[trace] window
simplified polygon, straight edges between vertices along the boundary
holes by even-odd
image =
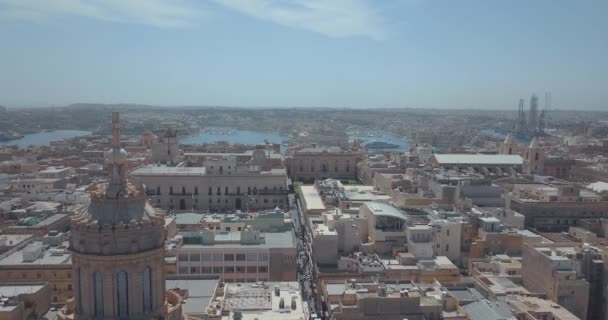
[[[259,261],[268,261],[268,254],[266,253],[260,253],[258,257],[259,259]]]
[[[222,254],[216,253],[217,254],[213,254],[213,261],[223,261],[223,256]]]
[[[169,190],[169,194],[172,195],[173,195],[173,186],[170,186]]]
[[[244,254],[236,254],[236,261],[245,261],[246,259],[246,255]]]
[[[93,289],[95,308],[95,316],[99,317],[103,317],[103,277],[101,273],[102,272],[95,272],[93,275]]]
[[[159,195],[161,195],[161,190],[160,186],[157,186],[156,190],[156,194]]]
[[[236,191],[237,195],[240,195],[240,185],[239,187],[238,185],[236,190],[238,191]]]
[[[128,296],[128,276],[127,272],[123,271],[119,271],[116,275],[116,300],[118,303],[118,319],[128,319],[129,310],[128,309],[129,305]]]
[[[224,268],[224,273],[234,273],[235,271],[234,267],[230,266],[228,266]]]
[[[208,274],[212,273],[212,268],[210,267],[201,267],[201,273],[204,274]]]
[[[200,272],[200,267],[190,267],[190,274],[199,274]]]
[[[98,317],[103,317],[103,278],[101,273],[99,272],[95,272],[93,277],[94,293],[94,301],[95,315]]]
[[[235,268],[235,272],[240,274],[245,273],[245,267],[240,266],[236,266]]]
[[[198,195],[198,187],[194,187],[194,194],[197,195]]]
[[[212,270],[213,273],[216,274],[222,274],[223,272],[223,268],[221,267],[213,267]]]
[[[190,256],[190,261],[200,261],[201,259],[201,255],[197,253],[195,254],[196,253],[191,253]]]
[[[212,259],[212,255],[210,254],[201,254],[201,260],[204,261],[211,261]]]
[[[248,273],[257,273],[257,269],[256,266],[249,266],[246,268],[247,272]]]
[[[217,192],[216,193],[217,195],[221,195],[221,188],[219,187],[217,187]]]
[[[268,203],[268,199],[263,199],[263,203]]]
[[[225,187],[225,192],[223,193],[227,195],[228,193],[229,195],[229,187]]]
[[[208,195],[212,195],[212,187],[209,187],[208,190]]]
[[[185,195],[186,194],[186,190],[184,186],[182,186],[182,195]]]
[[[268,268],[265,266],[259,266],[258,268],[258,272],[260,273],[264,273],[268,272]]]
[[[224,261],[234,261],[234,254],[224,254]]]
[[[187,261],[189,260],[188,255],[187,253],[183,254],[178,254],[178,261],[188,262]]]
[[[258,256],[257,253],[248,253],[247,256],[247,261],[256,261],[258,260]]]
[[[147,266],[144,270],[143,277],[143,309],[144,313],[148,313],[152,311],[153,307],[152,294],[151,272],[151,268]]]

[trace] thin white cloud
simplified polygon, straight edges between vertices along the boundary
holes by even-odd
[[[386,39],[386,32],[384,19],[368,0],[214,0],[219,4],[247,15],[260,19],[273,22],[281,25],[320,33],[332,37],[340,37],[363,36],[378,40]]]
[[[68,15],[92,18],[100,20],[150,25],[158,27],[183,27],[196,24],[196,18],[200,18],[201,10],[196,10],[182,1],[176,0],[0,0],[0,17],[17,19],[40,20]]]

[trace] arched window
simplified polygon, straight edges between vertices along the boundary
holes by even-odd
[[[143,275],[143,309],[144,313],[148,313],[152,312],[153,305],[152,304],[152,295],[151,272],[151,268],[147,266],[144,270]]]
[[[104,313],[103,308],[104,305],[103,300],[103,275],[99,272],[95,272],[93,278],[94,286],[93,291],[94,289],[94,302],[95,316],[100,318],[103,317]]]
[[[128,297],[128,273],[124,271],[120,271],[116,273],[116,293],[117,309],[118,319],[128,319],[129,310],[128,309],[129,304]]]

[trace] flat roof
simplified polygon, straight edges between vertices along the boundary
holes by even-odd
[[[172,167],[166,166],[146,165],[135,170],[131,172],[131,175],[137,176],[156,175],[185,175],[189,176],[196,175],[206,175],[206,167]]]
[[[213,297],[214,291],[220,279],[168,279],[165,281],[167,290],[175,289],[186,290],[188,291],[186,303],[182,304],[182,310],[187,314],[204,313],[206,308]]]
[[[39,173],[55,173],[64,171],[72,169],[71,167],[49,167],[45,169],[38,172]]]
[[[452,164],[457,164],[462,165],[466,164],[477,165],[522,165],[523,161],[522,157],[518,155],[498,155],[476,154],[435,154],[434,156],[438,163],[443,165]]]
[[[202,219],[206,216],[204,214],[194,213],[179,213],[175,215],[176,224],[178,225],[182,225],[186,224],[190,225],[195,224],[200,224]]]
[[[332,147],[314,147],[304,148],[297,151],[296,150],[296,154],[303,153],[321,153],[325,152],[330,153],[340,153],[344,152],[340,147],[334,146]]]
[[[216,233],[215,240],[218,241],[233,241],[233,243],[216,243],[211,245],[201,244],[185,244],[180,248],[187,249],[214,248],[295,248],[294,238],[292,230],[281,232],[273,232],[261,233],[265,239],[264,243],[254,244],[241,244],[240,239],[241,233],[238,231]]]
[[[31,284],[33,285],[13,285],[9,284],[5,285],[3,283],[0,287],[0,296],[5,297],[15,297],[22,294],[28,294],[36,292],[40,290],[46,285],[42,284],[38,285]]]
[[[322,210],[327,209],[323,202],[317,190],[314,186],[310,185],[311,186],[301,186],[300,189],[305,201],[307,210]]]
[[[217,156],[235,156],[239,157],[248,156],[252,156],[255,150],[246,150],[242,152],[230,152],[226,153],[212,152],[190,152],[184,153],[184,156],[202,157]],[[269,158],[274,159],[278,159],[282,157],[282,155],[273,151],[272,151]],[[265,154],[268,158],[268,152],[262,149],[257,149],[264,151]]]
[[[379,202],[369,202],[364,204],[370,209],[371,213],[375,216],[380,216],[396,218],[402,220],[406,220],[405,214],[398,209],[387,204]]]
[[[71,253],[66,249],[66,253],[57,255],[52,255],[49,249],[45,250],[43,256],[31,262],[23,262],[23,249],[14,252],[6,257],[0,259],[0,266],[15,266],[46,265],[50,265],[71,264]],[[68,242],[64,243],[64,244],[67,249]]]
[[[242,320],[252,320],[256,319],[275,320],[296,320],[305,319],[306,313],[302,299],[300,288],[298,282],[268,282],[266,288],[254,283],[227,283],[225,289],[225,298],[223,302],[223,309],[230,312],[229,317],[222,317],[222,319],[232,319],[234,315],[234,311],[240,311],[242,315]],[[275,286],[279,287],[279,296],[276,296],[273,292]],[[293,298],[296,305],[294,310],[289,307]],[[284,300],[285,306],[283,309],[279,307],[280,300]]]

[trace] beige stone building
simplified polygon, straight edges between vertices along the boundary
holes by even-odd
[[[577,225],[581,219],[587,219],[608,218],[608,200],[603,196],[592,191],[583,189],[573,184],[556,181],[552,183],[530,183],[513,185],[513,192],[506,195],[506,207],[525,216],[525,228],[534,228],[545,230],[565,231],[570,226]]]
[[[286,213],[278,209],[274,211],[225,215],[185,213],[175,215],[180,233],[175,239],[179,239],[176,251],[176,275],[184,278],[219,277],[226,282],[292,281],[296,279],[296,243],[290,219],[286,219]]]
[[[523,285],[530,291],[534,293],[542,293],[549,299],[561,305],[581,319],[587,319],[590,283],[586,281],[578,276],[577,271],[577,265],[575,259],[577,252],[575,246],[568,244],[546,244],[534,244],[525,245],[523,250],[522,267],[522,273]]]
[[[168,210],[179,211],[220,212],[271,209],[277,207],[285,208],[287,204],[287,177],[285,169],[271,169],[267,171],[261,171],[258,167],[240,166],[233,159],[229,159],[202,167],[158,166],[150,165],[135,170],[131,174],[146,186],[146,193],[153,205]]]
[[[51,247],[46,250],[42,243],[38,242],[28,242],[5,253],[0,258],[0,283],[11,283],[17,281],[20,283],[33,283],[48,282],[50,289],[48,293],[48,297],[51,303],[65,303],[65,301],[73,296],[72,275],[71,256],[65,247]]]
[[[127,180],[127,152],[120,148],[118,113],[112,113],[113,141],[111,150],[105,154],[110,170],[110,176],[107,182],[96,185],[91,188],[91,203],[77,212],[71,222],[70,250],[72,254],[72,280],[74,291],[74,300],[64,308],[60,314],[60,318],[93,319],[148,319],[162,317],[166,319],[182,319],[179,299],[165,292],[165,221],[163,215],[157,213],[146,201],[143,187]]]
[[[338,147],[313,147],[311,148],[305,148],[295,152],[292,157],[287,158],[287,168],[289,176],[294,180],[311,182],[315,180],[331,178],[345,180],[357,179],[357,163],[361,158],[361,153],[352,151],[345,151]]]
[[[44,316],[51,306],[51,289],[48,283],[26,283],[14,282],[0,285],[0,295],[2,298],[2,303],[0,306],[0,320],[17,320],[40,319]]]
[[[423,290],[413,283],[380,283],[368,280],[356,281],[342,281],[330,280],[323,282],[321,287],[323,299],[327,304],[330,311],[331,319],[342,320],[366,320],[370,319],[377,320],[400,320],[404,319],[421,320],[425,319],[440,320],[444,308],[440,297],[432,291]]]

